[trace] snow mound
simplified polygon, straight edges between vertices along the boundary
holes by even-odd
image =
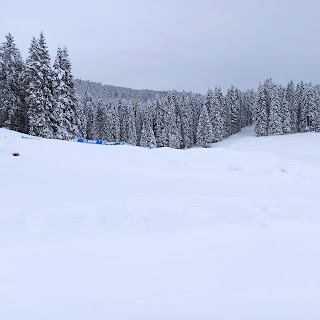
[[[288,220],[319,221],[320,215],[317,194],[319,186],[320,176],[318,153],[320,149],[320,134],[300,134],[289,136],[258,138],[252,137],[249,129],[208,149],[173,150],[168,148],[150,149],[127,146],[100,146],[53,140],[32,140],[21,138],[20,134],[3,129],[1,131],[7,138],[0,140],[0,165],[3,170],[1,190],[2,200],[0,204],[0,234],[16,232],[36,233],[65,232],[75,231],[86,232],[108,231],[121,229],[168,230],[197,225],[221,223],[250,223],[266,225],[279,221]],[[303,154],[305,146],[314,143],[314,154]],[[11,152],[19,152],[21,156],[17,159],[11,156]],[[286,151],[284,155],[281,145]]]

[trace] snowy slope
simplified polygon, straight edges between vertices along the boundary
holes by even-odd
[[[212,145],[217,148],[224,147],[234,150],[253,151],[266,151],[285,158],[305,161],[320,164],[320,140],[319,133],[301,133],[279,136],[272,136],[255,138],[254,133],[254,127],[243,128],[241,132],[219,143]]]
[[[2,260],[0,267],[0,319],[214,319],[320,319],[320,281],[320,201],[318,196],[320,184],[320,133],[255,138],[251,127],[209,149],[173,150],[165,148],[151,150],[127,146],[101,146],[42,139],[22,139],[20,134],[0,128],[0,249]],[[11,152],[19,152],[21,157],[12,157]]]

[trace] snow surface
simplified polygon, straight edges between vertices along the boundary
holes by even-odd
[[[13,320],[57,319],[61,320],[82,319],[167,319],[210,319],[281,320],[320,319],[320,134],[312,133],[255,138],[251,127],[208,149],[172,150],[167,148],[149,149],[126,146],[104,146],[40,139],[23,139],[21,134],[0,128],[0,319]],[[12,157],[11,152],[20,152],[20,157]]]

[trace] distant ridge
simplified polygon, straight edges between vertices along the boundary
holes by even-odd
[[[129,88],[110,85],[104,85],[100,83],[95,82],[86,80],[77,79],[75,80],[76,88],[76,93],[80,101],[84,98],[86,92],[90,94],[95,102],[99,100],[111,102],[120,99],[135,100],[145,104],[149,100],[153,100],[157,96],[163,98],[167,96],[168,91],[159,91],[143,89],[133,89]]]

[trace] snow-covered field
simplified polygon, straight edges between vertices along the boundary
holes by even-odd
[[[165,148],[152,150],[126,146],[108,146],[86,145],[74,142],[22,139],[20,134],[0,128],[0,319],[13,320],[140,319],[157,319],[282,320],[320,320],[320,134],[314,133],[255,138],[251,127],[208,149],[174,150]],[[12,157],[11,152],[19,152],[21,157]]]

